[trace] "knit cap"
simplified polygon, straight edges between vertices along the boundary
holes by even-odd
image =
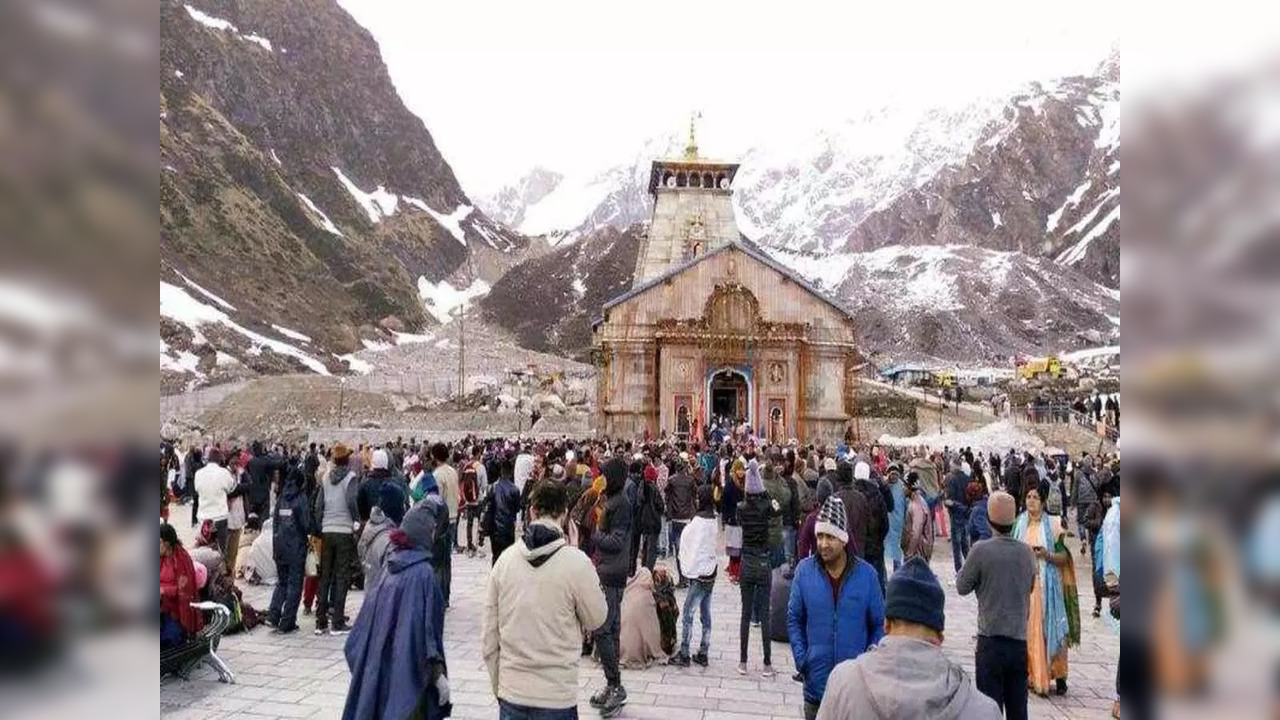
[[[854,467],[854,480],[870,480],[870,465],[863,461],[858,461]]]
[[[827,534],[834,537],[843,543],[847,543],[849,538],[847,530],[847,515],[843,501],[838,496],[829,496],[821,506],[815,526],[815,535]]]
[[[372,454],[372,459],[371,463],[372,469],[389,469],[389,455],[385,449],[377,449]]]
[[[943,632],[945,623],[945,594],[939,582],[927,563],[920,556],[912,556],[892,575],[887,584],[885,615],[886,619],[898,619],[919,624]]]

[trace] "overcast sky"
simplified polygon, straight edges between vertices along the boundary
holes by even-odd
[[[339,0],[376,37],[401,97],[424,121],[469,194],[484,194],[515,180],[535,164],[569,172],[596,168],[633,153],[643,140],[668,132],[684,132],[692,109],[705,113],[698,139],[706,155],[732,157],[781,128],[809,127],[889,103],[951,102],[1012,88],[1029,80],[1089,71],[1116,45],[1117,27],[1101,19],[1115,13],[1112,0],[1075,0],[1069,7],[1016,0],[980,0],[921,2],[761,3],[761,9],[717,0],[625,2]],[[762,12],[786,5],[786,13]]]

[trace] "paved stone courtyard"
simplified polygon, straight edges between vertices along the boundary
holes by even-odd
[[[187,681],[167,678],[160,687],[161,715],[174,720],[221,720],[233,718],[341,718],[349,677],[342,651],[344,637],[314,637],[312,619],[300,616],[302,631],[285,637],[273,636],[265,625],[249,633],[223,638],[220,654],[236,674],[236,685],[221,684],[212,670],[203,666]],[[747,677],[736,674],[740,601],[737,587],[726,582],[722,571],[713,599],[713,634],[709,667],[680,669],[658,665],[642,670],[623,670],[623,681],[630,699],[621,717],[669,720],[718,720],[802,717],[802,687],[791,679],[794,670],[788,645],[776,642],[771,650],[778,677],[762,680],[759,629],[752,628]],[[454,556],[452,606],[446,617],[445,639],[456,718],[497,718],[497,707],[480,650],[483,587],[490,560]],[[1079,563],[1083,633],[1081,646],[1071,651],[1068,695],[1044,699],[1031,695],[1032,718],[1109,718],[1119,641],[1104,620],[1089,617],[1093,599],[1085,563]],[[959,597],[951,586],[954,576],[948,542],[939,538],[932,566],[947,589],[945,652],[972,672],[976,627],[976,599]],[[603,682],[602,672],[591,659],[582,660],[579,715],[585,719],[599,715],[585,701]],[[246,601],[265,612],[272,588],[242,585]],[[354,618],[364,594],[354,591],[348,595],[348,613]],[[694,646],[700,631],[695,617]],[[185,542],[191,531],[180,527]],[[684,591],[677,591],[677,600],[682,603]]]

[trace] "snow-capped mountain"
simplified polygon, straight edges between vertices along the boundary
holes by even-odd
[[[894,244],[963,244],[1054,257],[1113,287],[1118,287],[1118,173],[1119,57],[1114,53],[1091,75],[1031,84],[1011,96],[978,98],[961,106],[889,105],[813,133],[804,131],[776,135],[744,154],[736,182],[735,203],[740,229],[763,246],[779,251],[807,253],[873,249]],[[584,238],[605,225],[621,229],[648,219],[651,207],[645,182],[650,161],[663,155],[648,152],[581,179],[567,177],[542,199],[524,208],[520,232]]]
[[[477,203],[489,217],[510,228],[520,228],[524,222],[526,212],[547,197],[565,179],[562,174],[540,167],[535,167],[524,177],[513,185],[504,188],[494,195],[477,198]]]

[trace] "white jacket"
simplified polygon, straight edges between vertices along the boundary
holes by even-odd
[[[718,524],[716,519],[699,516],[695,516],[684,529],[680,536],[679,560],[682,572],[686,578],[702,578],[712,575],[718,568],[717,544]]]
[[[198,496],[197,517],[198,521],[227,519],[229,514],[229,506],[227,494],[235,489],[237,483],[231,473],[225,468],[211,462],[196,472],[194,478],[194,489]]]
[[[594,564],[581,550],[567,544],[554,521],[539,520],[531,523],[523,538],[501,555],[491,572],[487,585],[481,650],[497,697],[510,703],[536,708],[561,709],[578,705],[578,669],[584,633],[598,629],[607,619],[607,605]],[[526,544],[531,537],[538,538],[532,550]]]

